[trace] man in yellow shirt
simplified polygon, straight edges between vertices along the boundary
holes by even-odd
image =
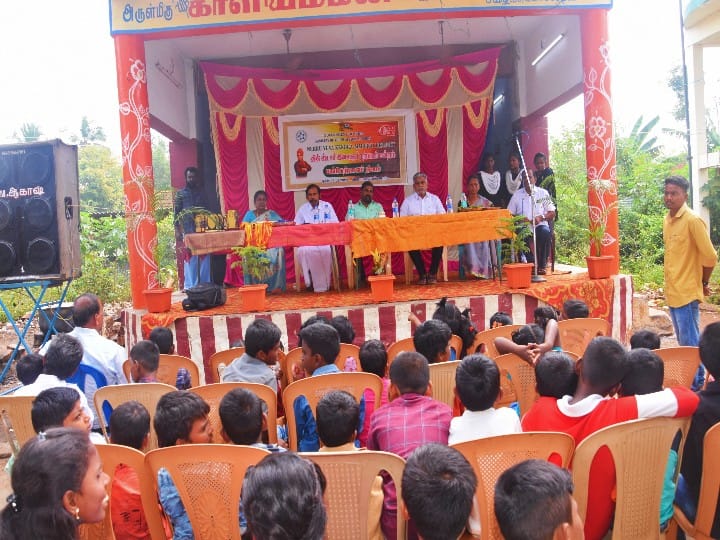
[[[687,206],[689,183],[683,176],[670,176],[664,180],[664,204],[669,211],[664,220],[663,235],[665,250],[664,264],[665,294],[671,317],[679,345],[690,346],[697,346],[699,339],[699,302],[710,293],[709,280],[717,259],[717,254],[711,242],[707,226],[700,217]],[[693,386],[697,385],[702,386],[704,372],[701,366]]]

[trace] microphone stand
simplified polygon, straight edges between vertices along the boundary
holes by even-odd
[[[545,282],[546,280],[537,273],[538,267],[538,256],[536,235],[535,212],[535,185],[530,182],[529,173],[527,169],[517,133],[515,133],[514,138],[520,158],[523,170],[520,175],[525,174],[525,178],[530,188],[531,216],[532,216],[531,229],[533,244],[533,248],[534,268],[531,282],[536,283]],[[521,185],[521,189],[525,189],[525,187]]]

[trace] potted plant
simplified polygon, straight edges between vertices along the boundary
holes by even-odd
[[[244,275],[251,277],[258,284],[247,284],[239,288],[243,308],[248,311],[265,311],[265,293],[268,286],[266,283],[260,283],[272,274],[271,261],[267,254],[267,250],[261,247],[248,245],[250,246],[235,247],[231,250],[241,259],[232,264],[233,267],[241,266],[243,270]]]
[[[588,272],[590,279],[601,279],[608,278],[612,274],[614,257],[609,255],[602,255],[602,248],[606,233],[607,221],[608,215],[612,209],[616,207],[616,203],[611,203],[601,212],[600,219],[592,223],[589,228],[587,234],[590,245],[590,255],[586,257]]]
[[[497,231],[507,239],[502,245],[502,253],[503,261],[502,272],[506,273],[508,286],[512,288],[528,288],[531,282],[533,263],[521,262],[523,254],[530,251],[527,244],[527,239],[531,237],[532,233],[530,225],[523,215],[505,217]]]
[[[371,252],[373,259],[373,275],[367,278],[370,284],[372,296],[375,302],[391,301],[393,297],[395,275],[386,273],[387,261],[388,253],[380,253],[377,249]]]

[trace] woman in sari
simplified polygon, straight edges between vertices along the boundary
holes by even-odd
[[[244,273],[244,280],[245,284],[255,284],[264,283],[268,284],[268,293],[278,288],[285,292],[286,288],[285,256],[283,247],[277,248],[267,248],[267,254],[271,262],[271,266],[272,274],[265,279],[260,281],[255,280],[250,276]],[[242,220],[243,223],[258,223],[267,221],[274,222],[284,221],[275,211],[267,209],[267,193],[263,190],[259,190],[254,195],[255,210],[248,210]]]
[[[488,279],[492,278],[492,273],[491,242],[486,241],[467,244],[463,245],[461,263],[467,271],[474,277],[478,279]],[[480,188],[480,180],[478,174],[474,174],[469,177],[466,188],[466,195],[468,208],[479,207],[487,208],[493,206],[492,202],[488,199],[479,194]]]

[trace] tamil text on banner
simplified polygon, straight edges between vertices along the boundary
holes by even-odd
[[[388,111],[379,115],[375,113],[362,113],[290,116],[279,118],[281,154],[281,171],[285,191],[303,190],[310,184],[319,184],[325,187],[340,187],[359,186],[364,180],[370,180],[375,184],[403,184],[407,182],[407,170],[416,170],[417,156],[414,116],[411,111]]]

